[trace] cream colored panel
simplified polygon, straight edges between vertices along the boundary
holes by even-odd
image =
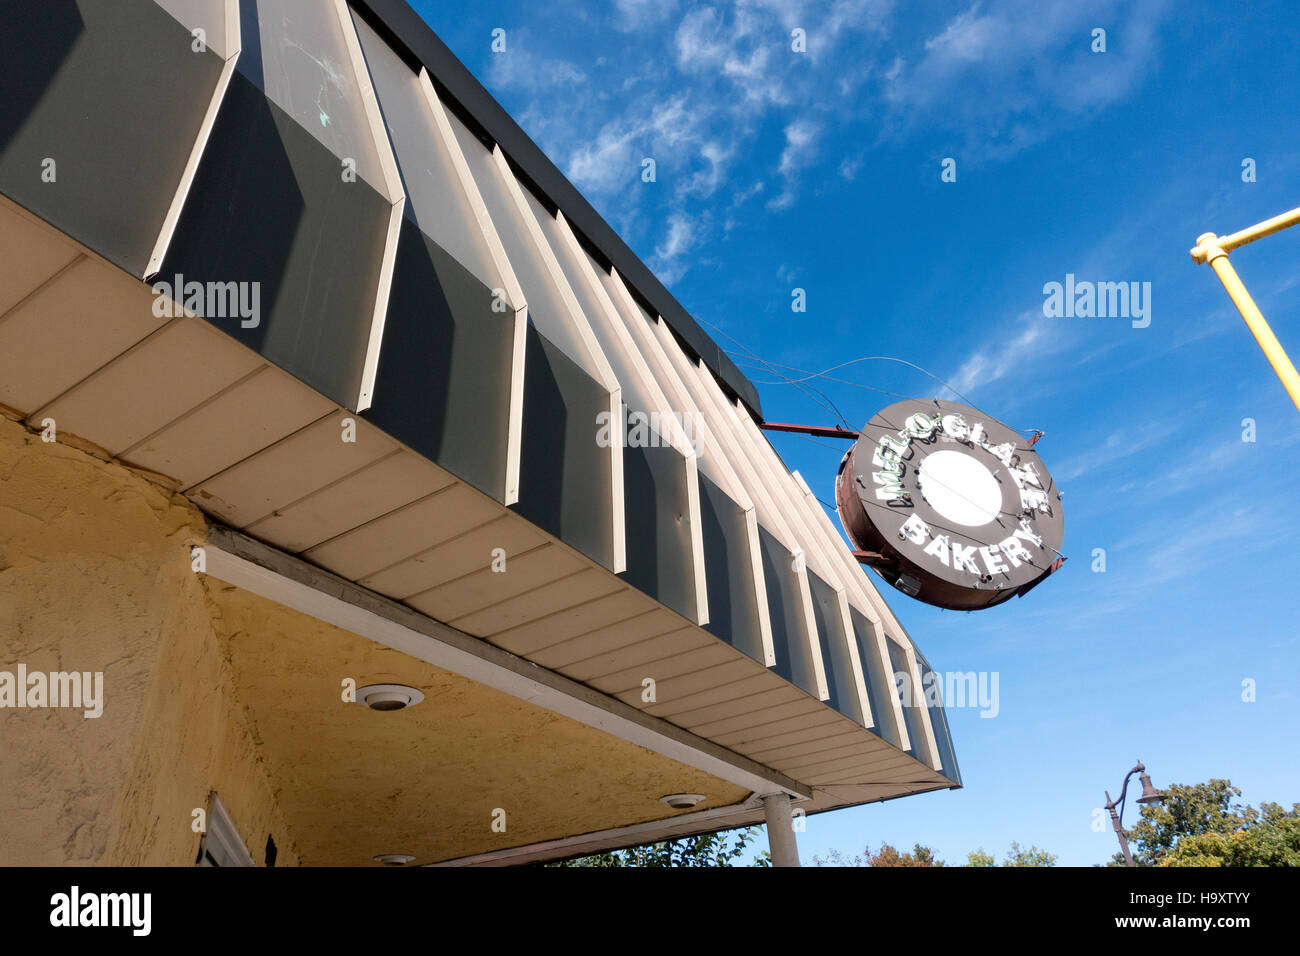
[[[564,669],[565,674],[578,680],[588,681],[595,677],[611,673],[615,668],[648,667],[693,650],[717,645],[716,639],[692,625],[679,630],[660,635],[599,653],[566,665]],[[539,664],[553,657],[554,648],[548,648],[533,657]]]
[[[37,220],[0,194],[0,335],[3,329],[6,313],[79,256],[78,248],[54,229]],[[0,350],[0,361],[13,353]]]
[[[653,679],[657,685],[710,668],[731,663],[739,652],[722,642],[714,641],[712,645],[694,648],[670,657],[627,666],[617,671],[593,677],[587,680],[590,685],[606,693],[616,696],[621,693],[642,690],[645,678]]]
[[[719,679],[714,683],[692,693],[676,696],[670,700],[661,699],[658,703],[645,708],[649,713],[669,719],[681,726],[689,726],[676,715],[698,710],[735,700],[743,710],[751,706],[747,699],[774,690],[774,685],[789,689],[793,694],[807,696],[803,691],[786,682],[777,675],[767,671],[757,675],[736,677],[729,675],[726,680]]]
[[[233,385],[266,367],[265,361],[198,319],[179,318],[88,377],[38,414],[55,418],[61,428],[94,442],[114,454],[120,455]]]
[[[635,614],[563,640],[549,641],[550,634],[543,638],[549,643],[539,645],[528,652],[530,659],[549,668],[559,670],[576,677],[579,668],[603,656],[616,657],[626,648],[644,641],[681,630],[687,625],[681,617],[666,608],[657,606],[648,611],[638,608]],[[697,634],[701,640],[714,640],[711,635],[704,634],[692,626],[690,630]],[[597,662],[593,666],[598,668],[606,666]]]
[[[187,489],[331,412],[336,406],[279,369],[268,365],[121,454],[125,460],[176,479]]]
[[[635,589],[623,587],[623,589],[570,610],[561,615],[552,615],[539,620],[521,624],[494,634],[492,642],[520,656],[529,656],[532,652],[634,617],[651,609],[665,610],[661,606]],[[678,623],[685,623],[682,618],[676,617]]]
[[[794,686],[783,681],[778,681],[746,696],[733,697],[717,703],[703,703],[693,709],[679,710],[672,719],[683,726],[702,727],[721,720],[732,718],[747,721],[751,719],[750,715],[775,706],[794,703],[805,704],[822,711],[825,706]]]
[[[661,388],[669,408],[682,412],[686,430],[699,460],[699,468],[745,511],[753,510],[753,503],[708,422],[709,415],[704,412],[664,351],[662,344],[652,330],[655,319],[648,316],[634,300],[618,273],[604,271],[587,255],[593,271],[607,291],[618,316],[646,364],[657,385]]]
[[[502,513],[501,506],[468,485],[458,482],[439,490],[433,494],[373,520],[307,551],[304,557],[352,580],[368,576],[405,560],[437,543],[453,537],[479,525]]]
[[[446,622],[475,636],[491,636],[520,625],[542,619],[558,621],[578,607],[596,599],[627,590],[626,585],[602,569],[589,568],[533,589],[491,607]],[[409,603],[424,610],[423,602],[418,597]]]
[[[244,530],[290,552],[298,553],[452,484],[453,477],[413,453],[400,451],[324,487],[303,499],[283,507]]]
[[[327,484],[339,480],[397,450],[398,446],[381,432],[358,417],[343,411],[337,411],[206,481],[190,492],[190,496],[204,509],[216,514],[231,525],[241,528],[270,514],[278,508],[303,498]]]
[[[556,545],[544,543],[541,547],[507,558],[503,571],[491,566],[492,557],[489,551],[484,555],[487,559],[477,571],[450,582],[410,597],[410,604],[418,603],[422,610],[438,620],[457,620],[492,607],[514,597],[565,577],[587,567],[584,560]]]
[[[661,716],[674,704],[686,701],[701,693],[711,693],[732,683],[740,683],[748,679],[760,680],[764,683],[781,678],[766,671],[762,665],[747,657],[743,657],[733,649],[736,660],[720,664],[692,673],[667,679],[657,683],[657,703],[648,707],[640,698],[640,688],[635,688],[617,696],[625,702]]]
[[[501,548],[507,559],[540,546],[546,540],[532,525],[512,514],[503,514],[397,564],[358,580],[361,585],[400,600],[425,592],[487,566],[492,559],[494,549]]]
[[[169,320],[153,315],[154,297],[149,287],[116,268],[86,256],[0,319],[0,367],[6,372],[0,379],[0,402],[30,413],[41,409],[42,417],[58,415],[44,406]],[[77,430],[70,421],[65,427],[107,448],[103,441]],[[147,417],[153,409],[136,409]]]

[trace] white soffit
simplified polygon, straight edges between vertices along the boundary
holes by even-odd
[[[618,737],[762,795],[783,792],[798,800],[811,799],[811,790],[762,766],[576,682],[544,669],[472,637],[375,596],[367,595],[349,582],[230,533],[216,530],[202,547],[205,574],[368,639]],[[292,577],[233,553],[236,548],[266,555],[294,573]],[[400,623],[402,619],[418,622],[439,637]],[[369,608],[345,598],[365,594]],[[320,588],[304,582],[319,581]]]

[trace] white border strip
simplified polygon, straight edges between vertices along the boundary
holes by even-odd
[[[611,423],[622,423],[622,387],[613,371],[564,272],[539,224],[519,182],[499,145],[494,145],[492,157],[501,180],[514,203],[516,212],[527,238],[540,258],[548,278],[568,313],[567,317],[594,369],[594,379],[609,392]],[[610,485],[612,572],[621,573],[626,572],[626,523],[623,450],[624,430],[621,426],[614,428],[613,435],[618,440],[609,442],[611,478]],[[566,316],[556,316],[562,322]]]
[[[383,174],[387,196],[392,205],[376,292],[376,297],[358,397],[353,411],[362,412],[371,406],[384,331],[405,201],[405,195],[399,171],[361,46],[345,0],[332,0],[338,23],[354,74],[365,114]]]
[[[519,502],[520,487],[524,381],[526,361],[527,304],[522,290],[451,124],[426,69],[421,67],[418,79],[433,118],[437,134],[450,159],[463,192],[477,221],[491,259],[502,282],[506,305],[514,312],[514,327],[509,406],[509,427],[503,501],[508,506]]]
[[[235,68],[242,46],[238,0],[225,0],[225,22],[227,55],[193,146],[142,277],[145,282],[151,281],[161,269],[195,176]]]
[[[594,270],[595,266],[579,242],[562,212],[558,212],[555,219],[559,241],[564,244],[574,262],[574,268],[597,304],[598,314],[590,317],[593,339],[600,345],[600,338],[594,330],[599,327],[607,330],[617,350],[616,358],[627,366],[655,407],[642,410],[666,416],[659,425],[672,447],[682,455],[687,492],[687,522],[690,535],[695,623],[702,626],[709,622],[708,601],[696,454],[668,401],[618,312],[615,304]],[[616,418],[619,434],[625,438],[620,418]]]

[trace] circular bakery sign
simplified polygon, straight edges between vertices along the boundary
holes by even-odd
[[[835,489],[840,519],[861,560],[900,590],[926,603],[951,609],[972,610],[992,606],[1029,590],[1060,566],[1064,524],[1059,492],[1029,439],[973,408],[935,399],[901,401],[881,411],[868,422],[841,464]]]

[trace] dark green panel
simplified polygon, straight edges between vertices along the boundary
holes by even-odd
[[[761,663],[765,661],[745,511],[701,472],[699,478],[703,545],[709,613],[708,631]]]
[[[418,229],[412,220],[403,218],[372,406],[364,415],[388,433],[499,501],[504,499],[515,313],[492,311],[493,292]]]
[[[815,619],[817,625],[823,664],[829,694],[828,705],[859,723],[864,723],[858,700],[837,593],[830,585],[810,570],[808,575]]]
[[[193,52],[191,33],[152,0],[0,0],[0,191],[130,273],[143,275],[215,90],[224,62],[213,51]],[[54,160],[55,182],[42,182],[43,161]]]
[[[624,447],[623,452],[625,509],[626,569],[622,576],[637,588],[690,620],[695,620],[694,576],[686,466],[682,455],[672,448],[651,445],[644,447]]]
[[[598,415],[610,412],[609,392],[541,334],[530,322],[527,332],[520,494],[518,503],[511,507],[524,517],[606,567],[613,567],[612,542],[611,453],[597,443]]]
[[[872,732],[901,749],[901,735],[898,730],[891,699],[895,692],[892,674],[882,671],[877,652],[873,627],[870,621],[850,604],[850,618],[853,625],[866,684],[873,721]]]
[[[171,281],[179,273],[186,281],[257,283],[260,308],[256,326],[246,328],[240,318],[205,316],[209,321],[344,407],[356,409],[392,205],[361,178],[345,182],[342,161],[274,104],[240,70],[235,72],[158,281]]]
[[[933,702],[927,697],[927,704],[942,766],[941,773],[959,787],[963,784],[951,737],[942,696],[939,694],[939,701]],[[928,684],[932,683],[942,688],[942,676],[933,670],[920,651],[916,650],[918,666],[922,674],[923,683]]]
[[[893,641],[886,638],[886,644],[893,672],[891,679],[903,689],[901,702],[910,745],[907,752],[923,763],[928,763],[925,756],[926,749],[922,742],[925,736],[921,714],[921,709],[924,705],[924,687],[915,687],[905,652]]]
[[[759,530],[760,548],[771,622],[776,663],[771,669],[815,698],[819,695],[810,649],[805,639],[805,628],[801,597],[794,567],[794,556],[779,541],[760,525]]]

